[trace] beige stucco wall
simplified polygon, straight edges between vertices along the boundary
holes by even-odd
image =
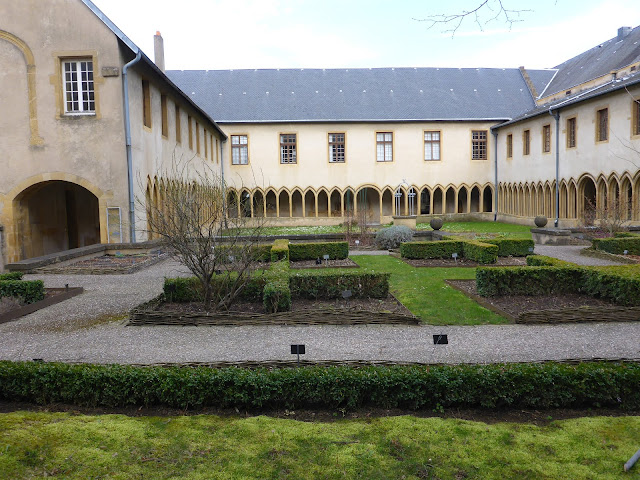
[[[231,165],[230,141],[226,144],[224,160],[225,176],[230,183],[249,187],[300,188],[326,189],[351,187],[355,189],[361,186],[370,185],[381,189],[387,186],[394,188],[404,181],[419,188],[436,186],[484,184],[492,180],[493,143],[489,129],[493,123],[449,122],[427,123],[386,123],[366,124],[362,123],[308,124],[250,124],[244,125],[220,124],[227,135],[246,134],[249,138],[249,165]],[[297,133],[297,164],[280,164],[279,133]],[[346,161],[342,163],[329,163],[328,133],[346,133]],[[441,131],[441,161],[424,161],[424,134],[426,130]],[[488,160],[471,160],[471,130],[488,130]],[[376,162],[376,132],[393,132],[393,162]]]

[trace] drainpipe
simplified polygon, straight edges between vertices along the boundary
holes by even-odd
[[[494,209],[494,222],[498,221],[497,220],[498,206],[498,152],[497,154],[498,147],[497,142],[498,144],[498,132],[495,130],[491,130],[494,138],[494,190],[495,194]]]
[[[555,117],[556,149],[555,170],[556,184],[555,193],[556,201],[555,218],[554,225],[557,229],[559,225],[559,202],[560,198],[559,193],[559,135],[560,117],[560,113],[558,109],[554,115],[549,109],[549,113]]]
[[[222,207],[223,205],[223,221],[226,229],[228,228],[227,217],[227,193],[224,176],[224,155],[223,157],[224,150],[223,145],[223,141],[224,140],[220,139],[220,154],[221,176],[221,181],[223,192]]]
[[[135,205],[133,185],[132,145],[131,134],[129,97],[128,76],[127,78],[128,68],[134,65],[140,61],[142,54],[141,50],[138,50],[135,58],[124,66],[122,72],[124,95],[124,112],[126,144],[126,149],[128,172],[129,205],[130,235],[130,243],[136,243],[135,224]]]

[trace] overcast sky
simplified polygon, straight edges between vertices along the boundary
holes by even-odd
[[[620,26],[636,26],[640,24],[640,0],[502,0],[506,8],[530,10],[510,15],[519,20],[510,27],[503,17],[484,23],[496,13],[486,10],[481,20],[482,31],[472,19],[467,19],[455,34],[443,31],[450,27],[439,25],[428,28],[428,23],[420,20],[435,14],[458,12],[475,8],[482,0],[450,0],[446,2],[427,0],[93,0],[95,4],[149,56],[153,59],[153,35],[157,29],[164,36],[166,69],[324,68],[391,67],[504,67],[550,68],[614,36]]]

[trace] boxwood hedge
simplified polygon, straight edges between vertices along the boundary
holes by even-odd
[[[532,266],[555,266],[559,267],[563,266],[570,267],[577,267],[577,264],[572,263],[552,257],[540,255],[528,255],[526,258],[527,265]]]
[[[289,260],[289,240],[285,239],[279,239],[274,241],[271,250],[270,256],[271,262],[276,262],[284,259]]]
[[[37,302],[44,299],[44,283],[40,280],[32,280],[28,281],[18,280],[5,280],[0,282],[0,297],[12,297],[21,298],[24,303],[28,304]]]
[[[533,240],[529,239],[498,238],[497,238],[491,239],[481,239],[481,242],[495,245],[498,247],[498,251],[497,255],[500,257],[513,256],[529,256],[533,250],[534,246]]]
[[[289,285],[289,261],[284,259],[272,264],[269,270],[265,275],[265,283],[263,291],[263,303],[266,313],[272,313],[286,311],[291,311],[291,293]]]
[[[21,280],[23,276],[23,272],[10,272],[6,273],[0,274],[0,281]]]
[[[545,295],[553,293],[577,293],[583,281],[584,269],[567,267],[477,267],[476,272],[476,286],[478,294],[485,296],[512,295]]]
[[[498,246],[478,241],[470,240],[462,241],[463,253],[464,258],[483,264],[495,263],[498,255]]]
[[[274,369],[147,367],[112,365],[79,365],[2,361],[0,365],[0,400],[44,404],[57,403],[95,407],[158,406],[184,409],[205,407],[246,409],[250,410],[296,408],[352,409],[361,407],[424,409],[443,408],[589,408],[610,407],[630,410],[640,408],[640,365],[636,363],[584,363],[572,365],[558,363],[430,366],[311,367]]]
[[[300,243],[293,243],[289,244],[289,257],[291,261],[314,260],[318,258],[322,259],[324,255],[329,255],[329,259],[347,259],[349,252],[348,242],[344,241],[345,242],[322,242]]]
[[[377,298],[384,298],[388,296],[390,273],[365,273],[357,271],[349,272],[321,271],[303,271],[290,274],[289,283],[293,298],[322,299],[333,299],[342,298],[342,291],[350,290],[354,298],[362,297]]]
[[[631,237],[603,238],[600,239],[596,238],[592,240],[593,247],[597,250],[601,250],[609,253],[622,255],[626,249],[628,254],[635,255],[640,255],[640,236],[633,236]]]
[[[463,254],[463,242],[461,241],[442,240],[442,241],[408,242],[401,245],[400,248],[401,257],[409,259],[423,259],[452,258],[452,254],[457,253],[461,258]]]

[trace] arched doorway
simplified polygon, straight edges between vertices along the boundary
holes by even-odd
[[[91,192],[83,187],[74,183],[58,180],[52,180],[35,184],[21,192],[14,200],[14,206],[17,234],[20,239],[19,254],[22,259],[31,258],[79,247],[100,243],[100,223],[98,198]]]

